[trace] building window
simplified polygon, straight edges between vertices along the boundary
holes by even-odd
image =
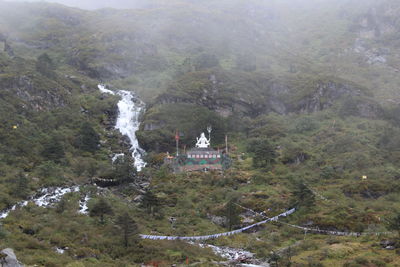
[[[217,154],[217,158],[220,158],[222,156],[218,155]]]

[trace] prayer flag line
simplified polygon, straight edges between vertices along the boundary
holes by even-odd
[[[289,210],[276,216],[257,223],[232,231],[210,235],[198,236],[168,236],[146,235],[142,234],[138,235],[143,239],[158,240],[205,240],[218,238],[222,236],[228,236],[237,234],[242,233],[242,232],[255,227],[266,223],[270,221],[276,221],[281,217],[285,217],[295,212],[296,210],[297,209],[293,208]]]

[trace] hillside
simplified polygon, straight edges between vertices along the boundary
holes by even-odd
[[[211,249],[234,248],[254,253],[242,263],[276,266],[399,266],[400,170],[399,70],[398,26],[399,4],[393,0],[371,1],[278,1],[206,0],[130,2],[116,1],[112,4],[67,2],[88,10],[47,3],[0,2],[0,111],[0,249],[12,248],[21,262],[29,266],[139,266],[149,264],[187,266],[240,266],[239,259],[229,261]],[[212,147],[217,150],[224,148],[227,134],[232,167],[222,172],[175,173],[163,163],[166,153],[175,154],[175,133],[180,133],[180,149],[193,148],[196,139],[208,125],[212,126]],[[292,209],[297,209],[291,216],[247,230],[243,233],[203,242],[217,247],[203,247],[182,241],[160,241],[140,239],[139,234],[166,236],[199,236],[226,232],[244,227]],[[131,106],[146,104],[145,112],[136,112],[127,125],[140,128],[133,137],[147,153],[132,154],[133,143],[115,127],[121,117],[121,109],[130,110],[123,98],[132,91]],[[136,172],[134,158],[143,157],[147,164],[143,170]],[[331,232],[355,233],[347,236],[336,235]]]

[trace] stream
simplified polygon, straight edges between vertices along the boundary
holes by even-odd
[[[256,259],[254,253],[240,249],[227,247],[222,247],[206,244],[196,244],[202,248],[211,248],[214,253],[219,256],[228,260],[227,264],[230,266],[256,267],[269,267],[270,265],[266,262]],[[189,242],[193,245],[197,243]]]
[[[40,207],[51,207],[60,201],[65,194],[69,193],[73,193],[80,192],[80,186],[71,186],[73,187],[68,187],[62,188],[64,187],[44,188],[42,189],[28,200],[22,201],[16,204],[10,208],[2,211],[0,211],[0,219],[6,219],[10,213],[18,208],[20,208],[28,205],[30,202],[35,204]],[[88,209],[87,207],[87,203],[90,199],[89,195],[85,195],[85,197],[79,201],[79,213],[83,214],[87,214]]]
[[[141,171],[146,165],[143,156],[145,152],[139,145],[138,141],[135,134],[140,125],[139,116],[144,110],[145,104],[131,92],[122,90],[115,92],[108,89],[103,85],[98,85],[98,89],[103,93],[118,95],[122,98],[118,103],[119,114],[117,120],[115,128],[119,130],[122,135],[126,135],[129,139],[131,145],[130,150],[134,159],[134,165],[137,171]],[[29,199],[18,203],[6,210],[0,211],[0,219],[6,219],[10,213],[18,208],[26,206],[31,202],[41,207],[52,207],[61,200],[64,195],[68,193],[80,192],[80,186],[68,187],[44,188]],[[214,253],[228,260],[227,265],[232,266],[263,267],[267,267],[270,265],[254,258],[254,254],[245,250],[225,247],[221,247],[205,244],[196,244],[202,248],[211,248]],[[89,195],[85,195],[79,202],[79,208],[78,212],[82,214],[88,214],[88,208],[87,204],[90,199]],[[124,156],[124,154],[115,154],[112,159],[112,163],[119,158]],[[64,253],[64,249],[56,248],[57,252],[61,254]],[[190,242],[192,245],[197,243]]]

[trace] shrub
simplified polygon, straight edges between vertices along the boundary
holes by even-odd
[[[275,149],[275,147],[271,144],[267,138],[259,137],[261,138],[254,138],[248,141],[247,147],[247,151],[251,153],[253,153],[253,163],[254,167],[258,168],[262,168],[270,166],[275,160],[277,156]]]
[[[80,149],[88,152],[92,152],[92,153],[99,149],[100,139],[99,135],[97,133],[94,129],[89,122],[84,122],[81,126],[78,134],[75,141],[75,146]]]
[[[317,129],[318,125],[314,120],[309,117],[305,117],[300,119],[296,122],[295,129],[295,131],[299,133],[303,133],[311,131]]]

